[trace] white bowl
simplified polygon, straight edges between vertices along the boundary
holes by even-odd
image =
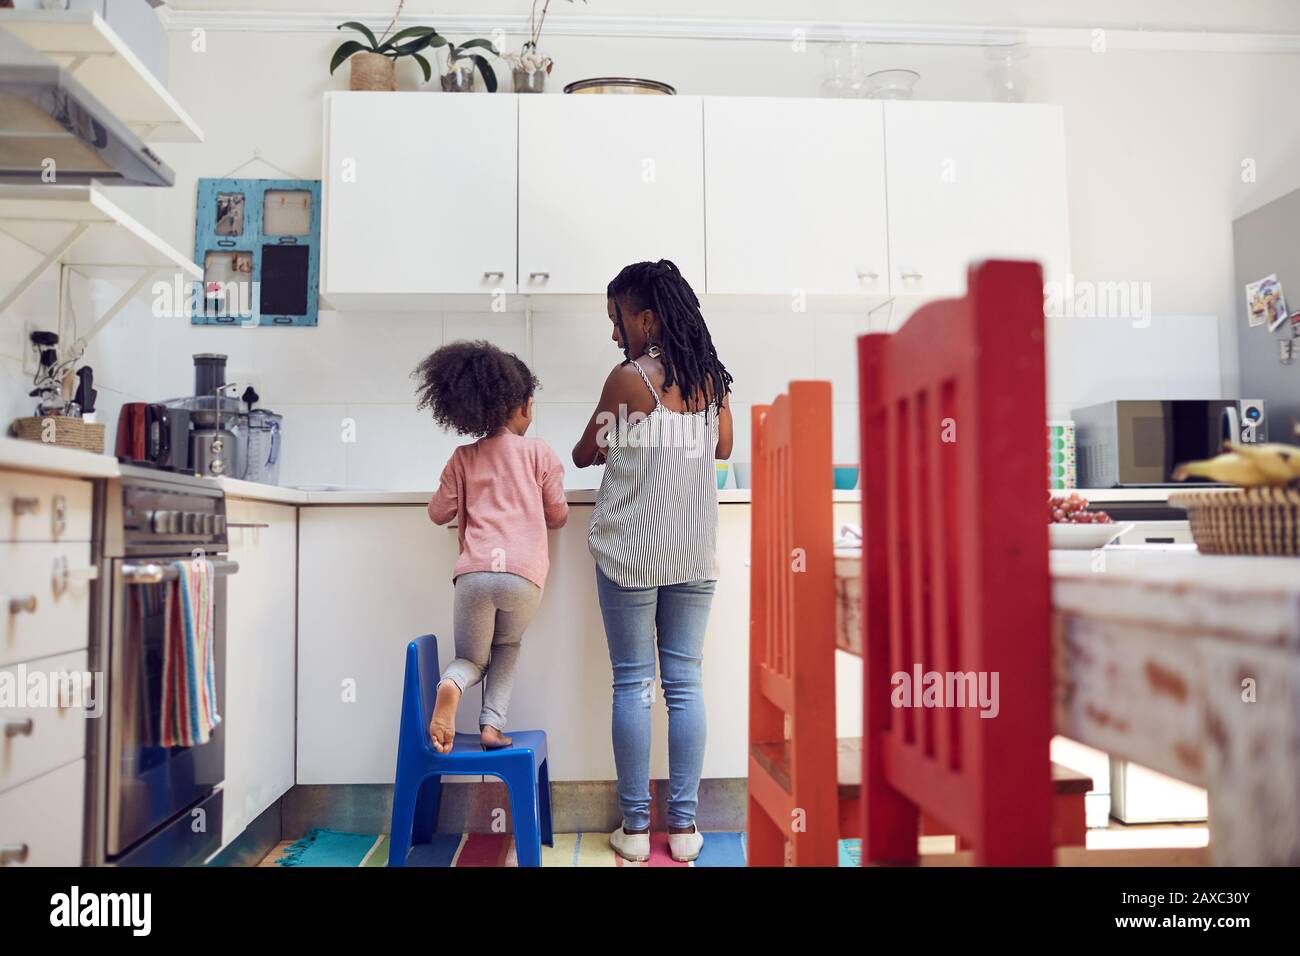
[[[1126,532],[1132,529],[1133,523],[1124,523],[1079,524],[1059,523],[1049,523],[1050,548],[1054,549],[1071,550],[1093,550],[1104,547]]]

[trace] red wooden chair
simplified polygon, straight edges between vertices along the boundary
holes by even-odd
[[[1050,865],[1053,861],[1052,783],[1050,757],[1050,605],[1047,528],[1042,514],[1045,392],[1042,276],[1038,264],[992,260],[970,268],[966,298],[925,305],[895,334],[868,334],[859,339],[863,510],[864,710],[862,825],[862,863],[916,863],[919,810],[952,826],[978,865]],[[892,675],[912,672],[915,663],[925,672],[998,674],[998,715],[983,719],[977,707],[897,708],[891,704]]]
[[[781,866],[786,860],[785,845],[791,842],[790,862],[797,866],[836,866],[840,831],[835,724],[835,606],[833,553],[831,383],[798,380],[771,405],[752,407],[753,442],[749,699],[748,860],[751,866]]]

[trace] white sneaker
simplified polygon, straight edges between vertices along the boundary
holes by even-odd
[[[689,862],[697,859],[701,851],[703,843],[703,835],[694,827],[690,833],[669,833],[669,846],[672,859],[679,862]]]
[[[644,862],[648,860],[650,855],[650,842],[649,833],[627,833],[621,824],[616,830],[611,833],[609,841],[611,848],[623,858],[632,862]]]

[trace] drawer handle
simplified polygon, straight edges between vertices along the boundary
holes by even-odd
[[[31,737],[34,729],[34,724],[31,718],[25,719],[9,719],[5,721],[4,730],[4,734],[5,738],[11,738],[21,736]]]
[[[923,278],[923,273],[913,271],[901,272],[901,279],[908,280],[914,279],[919,280]]]
[[[63,594],[74,580],[79,581],[90,581],[97,580],[99,576],[99,568],[93,565],[85,568],[75,569],[69,569],[66,556],[61,555],[55,558],[52,574],[52,590],[57,595]]]
[[[877,272],[863,271],[857,272],[857,276],[860,280],[869,281],[874,281],[879,278],[879,274]]]
[[[530,272],[529,277],[530,281],[542,281],[549,280],[550,276],[550,272]]]
[[[29,853],[29,846],[25,843],[18,844],[8,844],[0,845],[0,866],[15,863],[23,863],[27,860]]]
[[[230,529],[242,529],[246,528],[255,529],[262,529],[270,527],[269,523],[260,523],[252,522],[248,523],[228,522],[225,526]]]
[[[494,278],[499,280],[504,279],[505,275],[504,271],[488,271],[483,273],[483,278],[489,280],[494,279]]]
[[[34,613],[37,608],[37,599],[35,595],[27,595],[23,596],[12,596],[7,599],[9,615],[15,615],[21,613]]]
[[[52,503],[52,514],[51,518],[52,536],[56,539],[62,536],[67,531],[67,516],[68,510],[66,497],[60,494],[54,496]]]

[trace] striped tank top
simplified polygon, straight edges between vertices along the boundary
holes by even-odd
[[[717,409],[711,405],[701,412],[677,412],[665,407],[641,365],[632,362],[656,401],[650,414],[620,412],[618,420],[608,431],[606,465],[589,528],[589,548],[602,574],[621,588],[645,588],[716,579],[717,492],[714,456],[718,438]]]

